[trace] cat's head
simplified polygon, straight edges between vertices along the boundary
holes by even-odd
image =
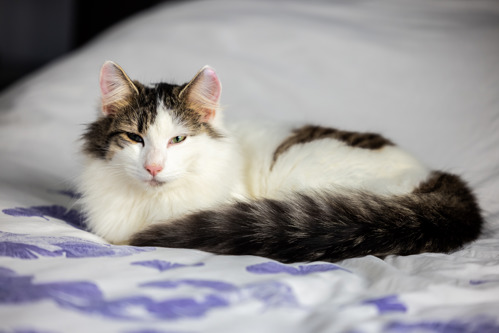
[[[104,161],[106,166],[116,173],[121,173],[136,182],[148,187],[158,187],[172,182],[201,167],[200,156],[208,154],[217,141],[223,140],[223,131],[218,120],[221,84],[214,70],[209,67],[202,68],[189,83],[178,85],[161,83],[148,87],[136,81],[132,81],[120,66],[109,61],[102,66],[100,74],[100,86],[102,101],[102,116],[88,127],[84,135],[84,150],[90,157]]]

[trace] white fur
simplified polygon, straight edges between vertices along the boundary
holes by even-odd
[[[82,194],[82,202],[89,227],[97,234],[114,243],[126,243],[131,235],[154,223],[166,222],[194,211],[213,208],[235,200],[248,200],[262,198],[286,198],[291,192],[362,190],[384,195],[396,195],[410,192],[430,174],[428,169],[398,147],[388,146],[375,150],[354,148],[334,139],[323,139],[292,146],[279,156],[272,168],[274,150],[291,134],[291,127],[240,124],[232,127],[230,131],[224,128],[218,102],[221,91],[221,85],[214,71],[208,67],[204,67],[181,93],[191,106],[199,111],[210,124],[224,138],[213,138],[206,134],[191,135],[188,128],[174,121],[165,106],[160,103],[154,123],[150,125],[141,143],[131,143],[116,152],[109,161],[89,156],[79,183]],[[122,69],[114,63],[107,62],[101,72],[101,88],[104,100],[112,92],[112,101],[119,104],[124,87],[130,90],[133,85]],[[186,140],[175,145],[170,141],[177,136],[187,136]],[[151,166],[160,171],[154,175],[150,172]]]
[[[157,119],[144,138],[145,145],[133,144],[115,154],[110,162],[89,158],[80,182],[83,195],[82,202],[88,215],[89,226],[97,234],[114,243],[125,243],[132,234],[153,223],[164,222],[197,210],[215,208],[234,199],[283,198],[292,191],[359,189],[386,195],[411,192],[428,174],[429,170],[404,151],[394,146],[388,146],[378,150],[352,148],[339,141],[328,139],[317,140],[306,144],[293,146],[279,157],[271,172],[270,167],[274,150],[289,134],[289,127],[273,127],[265,128],[246,125],[234,126],[230,133],[220,126],[216,129],[226,134],[225,139],[214,139],[205,135],[191,136],[180,144],[169,146],[168,142],[173,136],[189,134],[187,129],[174,123],[166,110],[160,110]],[[149,162],[160,163],[163,169],[155,178],[159,181],[164,181],[165,185],[153,186],[148,183],[153,177],[143,168]]]
[[[322,139],[310,142],[304,145],[296,145],[292,146],[278,158],[270,173],[273,154],[276,149],[284,139],[290,135],[291,126],[276,126],[269,125],[263,128],[259,124],[248,125],[234,125],[232,132],[237,138],[242,154],[245,158],[244,178],[248,193],[252,198],[267,197],[279,199],[285,197],[291,192],[324,189],[330,191],[341,191],[345,189],[362,190],[384,195],[396,195],[410,192],[423,180],[428,176],[430,170],[409,154],[396,146],[388,146],[375,150],[355,148],[337,140],[329,139]]]
[[[131,235],[149,224],[160,221],[166,221],[193,211],[213,207],[229,200],[239,187],[240,176],[237,149],[233,148],[234,143],[229,139],[214,140],[206,135],[189,136],[184,142],[169,146],[168,142],[174,136],[188,134],[188,130],[174,123],[166,110],[159,110],[157,119],[144,138],[145,145],[132,144],[115,154],[109,162],[88,157],[86,166],[79,183],[83,196],[81,200],[86,212],[89,227],[96,233],[112,243],[125,243]],[[156,180],[165,184],[153,186],[149,183],[153,177],[145,170],[144,165],[152,161],[162,164],[163,170],[156,176]]]

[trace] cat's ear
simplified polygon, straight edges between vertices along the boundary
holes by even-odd
[[[213,119],[219,107],[219,101],[222,87],[215,71],[210,66],[206,66],[202,68],[180,93],[180,98],[183,99],[188,107],[200,113],[203,120],[207,122]]]
[[[136,94],[138,94],[138,89],[119,65],[111,61],[106,61],[103,65],[100,72],[100,85],[102,101],[102,111],[106,116],[115,114],[119,109],[130,103],[132,97]]]

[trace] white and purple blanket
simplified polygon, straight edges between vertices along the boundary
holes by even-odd
[[[305,1],[205,0],[162,5],[114,27],[82,49],[55,62],[0,94],[0,333],[118,332],[122,333],[253,332],[346,332],[355,333],[384,332],[499,333],[499,5],[498,1],[400,0],[372,1]],[[222,99],[227,119],[266,119],[323,124],[349,130],[380,132],[418,156],[431,167],[461,174],[475,190],[488,223],[480,239],[453,253],[387,257],[385,261],[371,256],[334,263],[314,262],[287,265],[255,256],[220,256],[189,249],[143,248],[110,245],[86,230],[73,181],[81,168],[78,137],[97,114],[99,68],[105,60],[114,60],[125,67],[130,76],[144,82],[172,81],[183,83],[207,63],[216,68],[224,87]]]

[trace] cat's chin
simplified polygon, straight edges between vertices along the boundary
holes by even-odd
[[[156,191],[154,190],[164,189],[167,185],[172,183],[175,179],[176,178],[170,179],[171,178],[163,179],[151,178],[153,179],[143,179],[139,181],[141,187],[147,190],[151,190]]]
[[[152,179],[146,182],[147,186],[154,188],[157,188],[161,187],[167,183],[168,182],[162,181],[161,181],[154,179]]]

